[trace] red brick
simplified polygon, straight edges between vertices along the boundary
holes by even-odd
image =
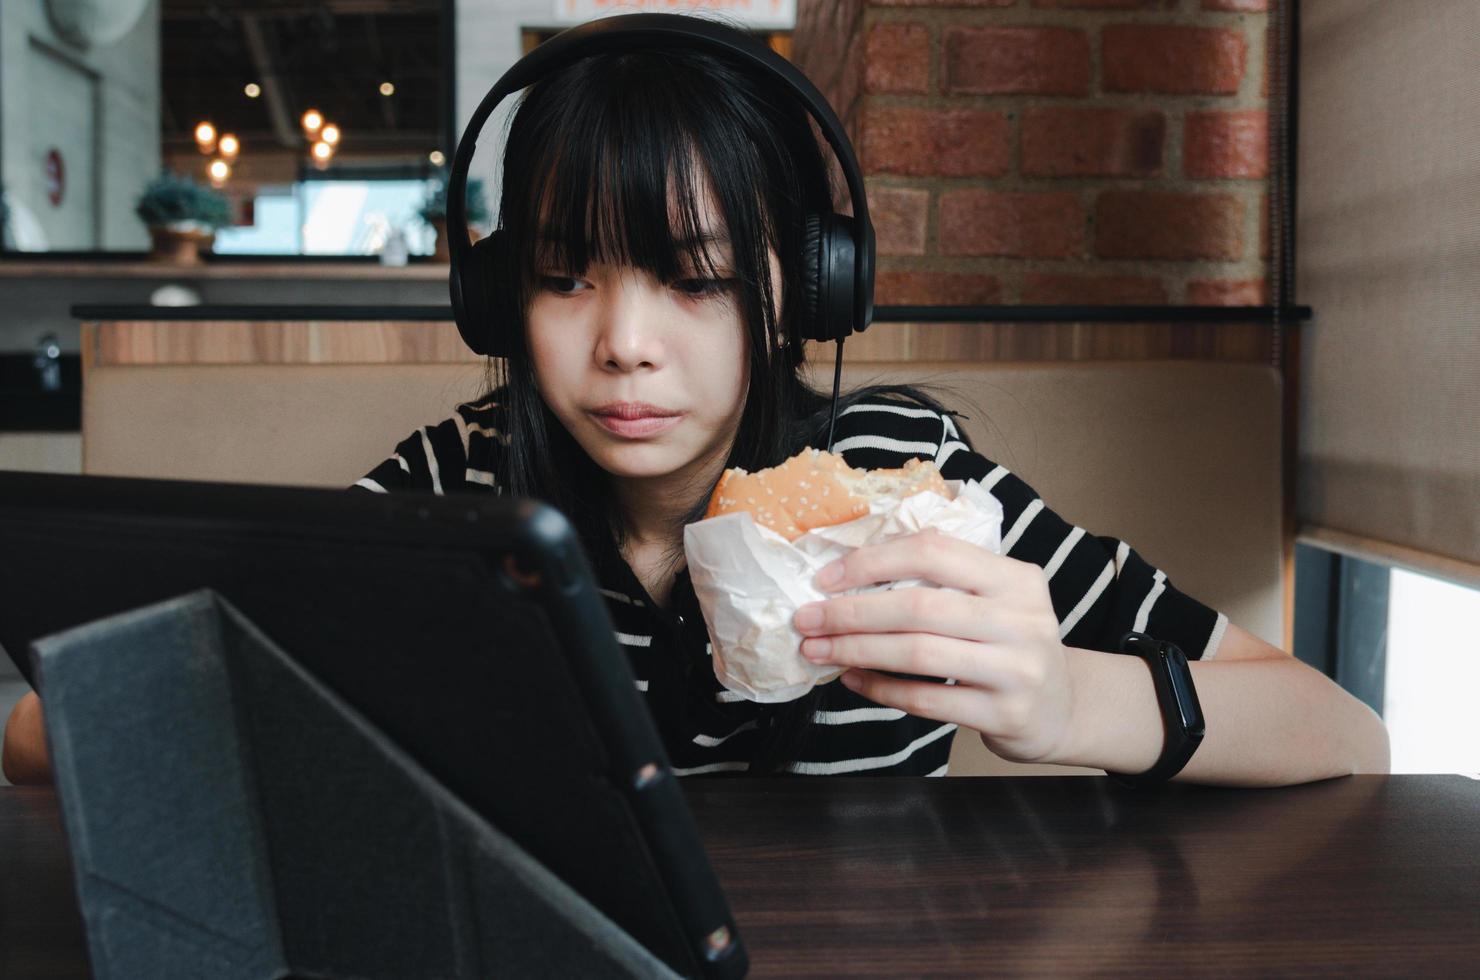
[[[1102,67],[1105,90],[1121,92],[1149,92],[1179,94],[1234,94],[1238,90],[1246,65],[1246,44],[1241,30],[1223,28],[1167,25],[1112,25],[1105,28],[1102,35]]]
[[[880,271],[876,278],[876,303],[882,305],[975,305],[1000,303],[1002,298],[1001,282],[997,277],[985,274],[957,273],[911,270]]]
[[[1166,122],[1163,112],[1150,110],[1050,107],[1028,109],[1021,120],[1022,173],[1033,176],[1114,176],[1147,177],[1160,175],[1163,169]]]
[[[865,89],[872,93],[927,93],[929,84],[930,32],[926,25],[915,23],[881,23],[873,26],[867,35],[865,62]]]
[[[1158,0],[1033,0],[1033,7],[1038,8],[1075,9],[1101,9],[1126,10],[1155,8],[1158,4]]]
[[[1162,191],[1106,191],[1099,196],[1096,213],[1096,254],[1105,258],[1136,258],[1186,260],[1204,259],[1232,261],[1242,258],[1242,229],[1244,206],[1239,197],[1231,194],[1196,194]]]
[[[1264,305],[1266,293],[1266,282],[1262,279],[1249,280],[1205,280],[1189,281],[1187,289],[1187,302],[1194,305],[1249,306]]]
[[[949,28],[944,39],[943,88],[949,94],[1017,93],[1083,95],[1088,93],[1090,77],[1090,45],[1084,31],[1068,28],[993,27],[985,28]]]
[[[866,173],[957,176],[1002,176],[1011,167],[1011,125],[1005,113],[999,111],[967,109],[928,109],[909,107],[872,107],[865,112],[862,128],[863,165]]]
[[[1082,303],[1087,304],[1166,304],[1169,295],[1160,279],[1120,276],[1089,276],[1054,274],[1030,274],[1025,279],[1020,302],[1042,304]]]
[[[1187,114],[1184,133],[1183,165],[1185,176],[1196,178],[1264,178],[1268,173],[1268,116],[1265,110],[1243,110],[1239,111],[1194,111]]]
[[[923,189],[879,187],[870,186],[867,190],[870,218],[875,230],[877,254],[882,255],[922,255],[925,251],[925,232],[929,203],[929,192]]]
[[[941,254],[950,255],[986,255],[1028,258],[1069,258],[1083,255],[1085,244],[1085,216],[1077,194],[1067,192],[1031,193],[965,189],[942,193],[939,209],[939,242]]]
[[[1268,10],[1268,0],[1203,0],[1202,5],[1203,10],[1218,11],[1249,12],[1263,12]]]

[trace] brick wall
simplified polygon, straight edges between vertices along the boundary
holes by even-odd
[[[1266,60],[1267,0],[871,0],[838,4],[801,0],[795,48],[800,65],[817,79],[849,124],[866,171],[879,246],[878,303],[1140,303],[1251,304],[1264,303],[1267,211]]]

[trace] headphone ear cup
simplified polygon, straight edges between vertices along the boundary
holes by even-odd
[[[800,339],[819,339],[821,295],[822,291],[821,272],[823,267],[821,215],[810,214],[805,217],[802,255],[801,304],[796,329]]]
[[[497,228],[487,236],[472,244],[467,263],[458,263],[453,266],[451,280],[454,315],[463,340],[474,353],[497,357],[507,356],[508,350],[506,312],[501,309],[496,299],[502,284],[508,282],[504,275],[507,264],[507,233]]]
[[[839,341],[852,333],[854,290],[854,220],[850,217],[834,213],[808,215],[805,220],[802,265],[802,307],[799,325],[802,336],[806,339],[821,341]]]

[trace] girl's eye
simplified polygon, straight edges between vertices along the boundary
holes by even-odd
[[[691,278],[674,281],[674,288],[686,296],[693,298],[704,298],[724,294],[733,288],[737,280],[730,278]]]
[[[579,291],[584,284],[582,280],[573,277],[553,275],[543,275],[538,278],[542,288],[561,295],[573,295]]]

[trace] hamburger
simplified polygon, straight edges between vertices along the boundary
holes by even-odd
[[[725,471],[715,488],[704,518],[748,511],[754,521],[792,542],[814,528],[844,523],[869,514],[871,500],[892,498],[901,500],[921,492],[932,491],[948,500],[952,498],[937,467],[931,461],[910,460],[903,468],[867,471],[852,468],[839,456],[827,451],[808,448],[779,465],[752,473],[736,467]]]

